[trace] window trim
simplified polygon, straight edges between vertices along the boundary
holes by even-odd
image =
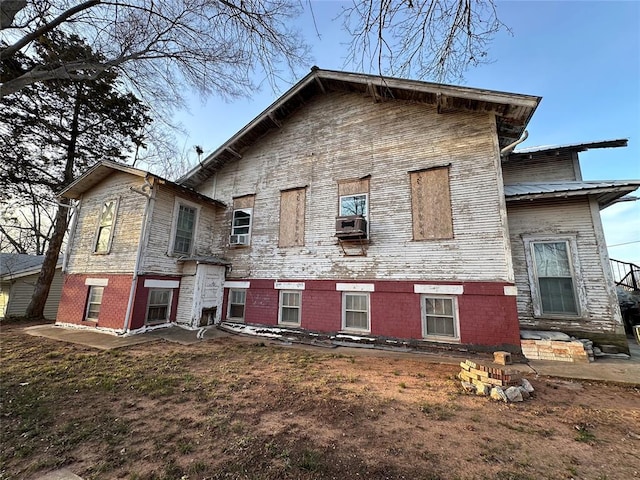
[[[93,242],[93,249],[92,253],[98,255],[106,255],[110,253],[112,245],[119,206],[120,197],[116,197],[102,202],[100,208],[98,216],[98,220]],[[112,221],[110,226],[111,228],[107,245],[106,251],[98,251],[98,243],[102,226],[102,215],[104,206],[110,202],[114,202],[114,207]]]
[[[527,272],[534,318],[565,319],[584,319],[587,311],[586,298],[586,293],[581,279],[576,274],[580,269],[577,244],[577,234],[569,233],[555,235],[522,235],[523,239]],[[538,243],[564,243],[568,246],[568,259],[571,272],[571,276],[577,313],[546,313],[543,311],[534,253],[533,252],[534,245]]]
[[[279,290],[279,298],[278,319],[278,323],[283,325],[292,326],[296,326],[300,327],[302,318],[301,314],[302,304],[302,290]],[[286,322],[282,320],[282,312],[284,307],[283,302],[283,297],[285,293],[288,294],[297,294],[298,298],[298,306],[296,307],[287,306],[286,308],[297,308],[298,314],[298,322]]]
[[[173,299],[173,289],[169,288],[157,288],[153,287],[155,288],[150,288],[147,296],[147,300],[145,318],[145,325],[160,325],[171,322],[171,314]],[[163,320],[157,320],[149,321],[149,310],[152,305],[151,302],[151,298],[152,292],[156,291],[165,291],[169,292],[169,297],[167,305],[167,317]],[[163,305],[161,304],[154,304],[154,306]]]
[[[247,288],[229,288],[227,299],[227,320],[244,323],[246,315],[247,293]],[[244,294],[243,313],[243,317],[231,317],[231,309],[232,305],[241,305],[237,303],[232,303],[232,292],[236,291],[245,293]]]
[[[447,343],[460,343],[460,321],[458,299],[458,295],[428,294],[420,294],[420,300],[422,336],[424,340]],[[426,299],[447,299],[452,301],[452,305],[454,336],[430,335],[427,331],[427,322]],[[436,315],[440,317],[444,315]]]
[[[247,244],[235,245],[233,246],[240,247],[245,247],[251,245],[251,241],[253,221],[254,216],[253,213],[254,207],[249,207],[247,208],[235,208],[232,210],[231,223],[231,229],[230,236],[237,235],[247,235],[248,240]],[[240,211],[249,214],[249,220],[248,231],[246,234],[238,233],[234,233],[234,228],[246,228],[246,226],[234,226],[234,222],[236,213]]]
[[[86,303],[84,316],[83,320],[91,322],[99,322],[99,316],[104,297],[104,293],[105,287],[101,285],[89,285]],[[101,288],[102,293],[101,294],[100,303],[95,302],[91,302],[91,299],[93,291]],[[93,303],[99,305],[98,312],[98,316],[95,318],[91,318],[87,315],[89,315],[90,308]]]
[[[338,200],[338,217],[349,216],[352,214],[342,213],[342,201],[344,198],[364,196],[365,198],[365,211],[363,215],[361,215],[368,223],[370,206],[369,201],[369,192],[362,192],[358,193],[343,195],[339,195]]]
[[[342,304],[341,308],[342,312],[342,321],[341,326],[343,331],[350,332],[357,332],[370,334],[371,330],[371,311],[370,292],[366,291],[342,291]],[[347,311],[346,306],[346,297],[350,295],[355,296],[365,296],[367,300],[367,329],[355,328],[346,326],[346,315]]]
[[[192,254],[194,250],[196,241],[200,217],[201,206],[196,203],[180,198],[175,197],[172,221],[171,232],[169,243],[168,255],[173,256],[188,256]],[[177,230],[178,218],[180,206],[183,206],[195,209],[195,218],[191,244],[189,252],[177,252],[174,250]]]

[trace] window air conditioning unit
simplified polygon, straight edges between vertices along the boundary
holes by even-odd
[[[358,239],[367,239],[367,223],[364,217],[357,215],[352,216],[344,216],[336,218],[336,237],[343,240]]]
[[[233,246],[234,245],[248,245],[249,243],[249,235],[247,234],[238,234],[234,235],[230,235],[229,240],[229,244]]]

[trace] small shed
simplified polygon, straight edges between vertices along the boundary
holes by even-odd
[[[33,294],[34,288],[44,260],[44,255],[38,255],[0,253],[0,318],[24,316]],[[62,267],[62,259],[59,259],[54,278],[51,285],[44,311],[45,319],[56,319],[63,284]]]

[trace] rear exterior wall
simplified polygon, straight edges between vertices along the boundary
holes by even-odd
[[[452,112],[438,114],[434,107],[398,101],[375,102],[358,94],[330,93],[308,103],[275,130],[199,186],[198,190],[229,205],[233,197],[255,194],[250,247],[228,248],[232,210],[231,206],[218,219],[222,228],[207,232],[216,251],[232,262],[231,279],[274,279],[278,278],[467,281],[513,282],[495,120],[493,114]],[[450,184],[454,239],[413,241],[410,171],[450,165]],[[369,207],[370,242],[365,248],[366,255],[346,256],[335,238],[335,219],[338,214],[338,181],[370,176]],[[306,187],[304,246],[278,247],[281,190]],[[358,247],[350,253],[362,253]]]

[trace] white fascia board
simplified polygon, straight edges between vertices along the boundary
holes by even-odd
[[[274,285],[274,289],[291,290],[305,290],[305,283],[303,282],[285,282],[275,281]]]
[[[375,290],[374,284],[368,283],[336,283],[336,290],[339,291],[364,292],[374,292]]]
[[[451,295],[460,295],[464,293],[464,285],[436,285],[414,284],[414,293],[421,294]]]
[[[178,288],[181,283],[177,280],[165,280],[145,279],[144,283],[144,287],[149,288],[164,288],[171,289]]]
[[[248,281],[225,281],[223,287],[226,288],[231,288],[246,289],[250,288],[250,282]]]

